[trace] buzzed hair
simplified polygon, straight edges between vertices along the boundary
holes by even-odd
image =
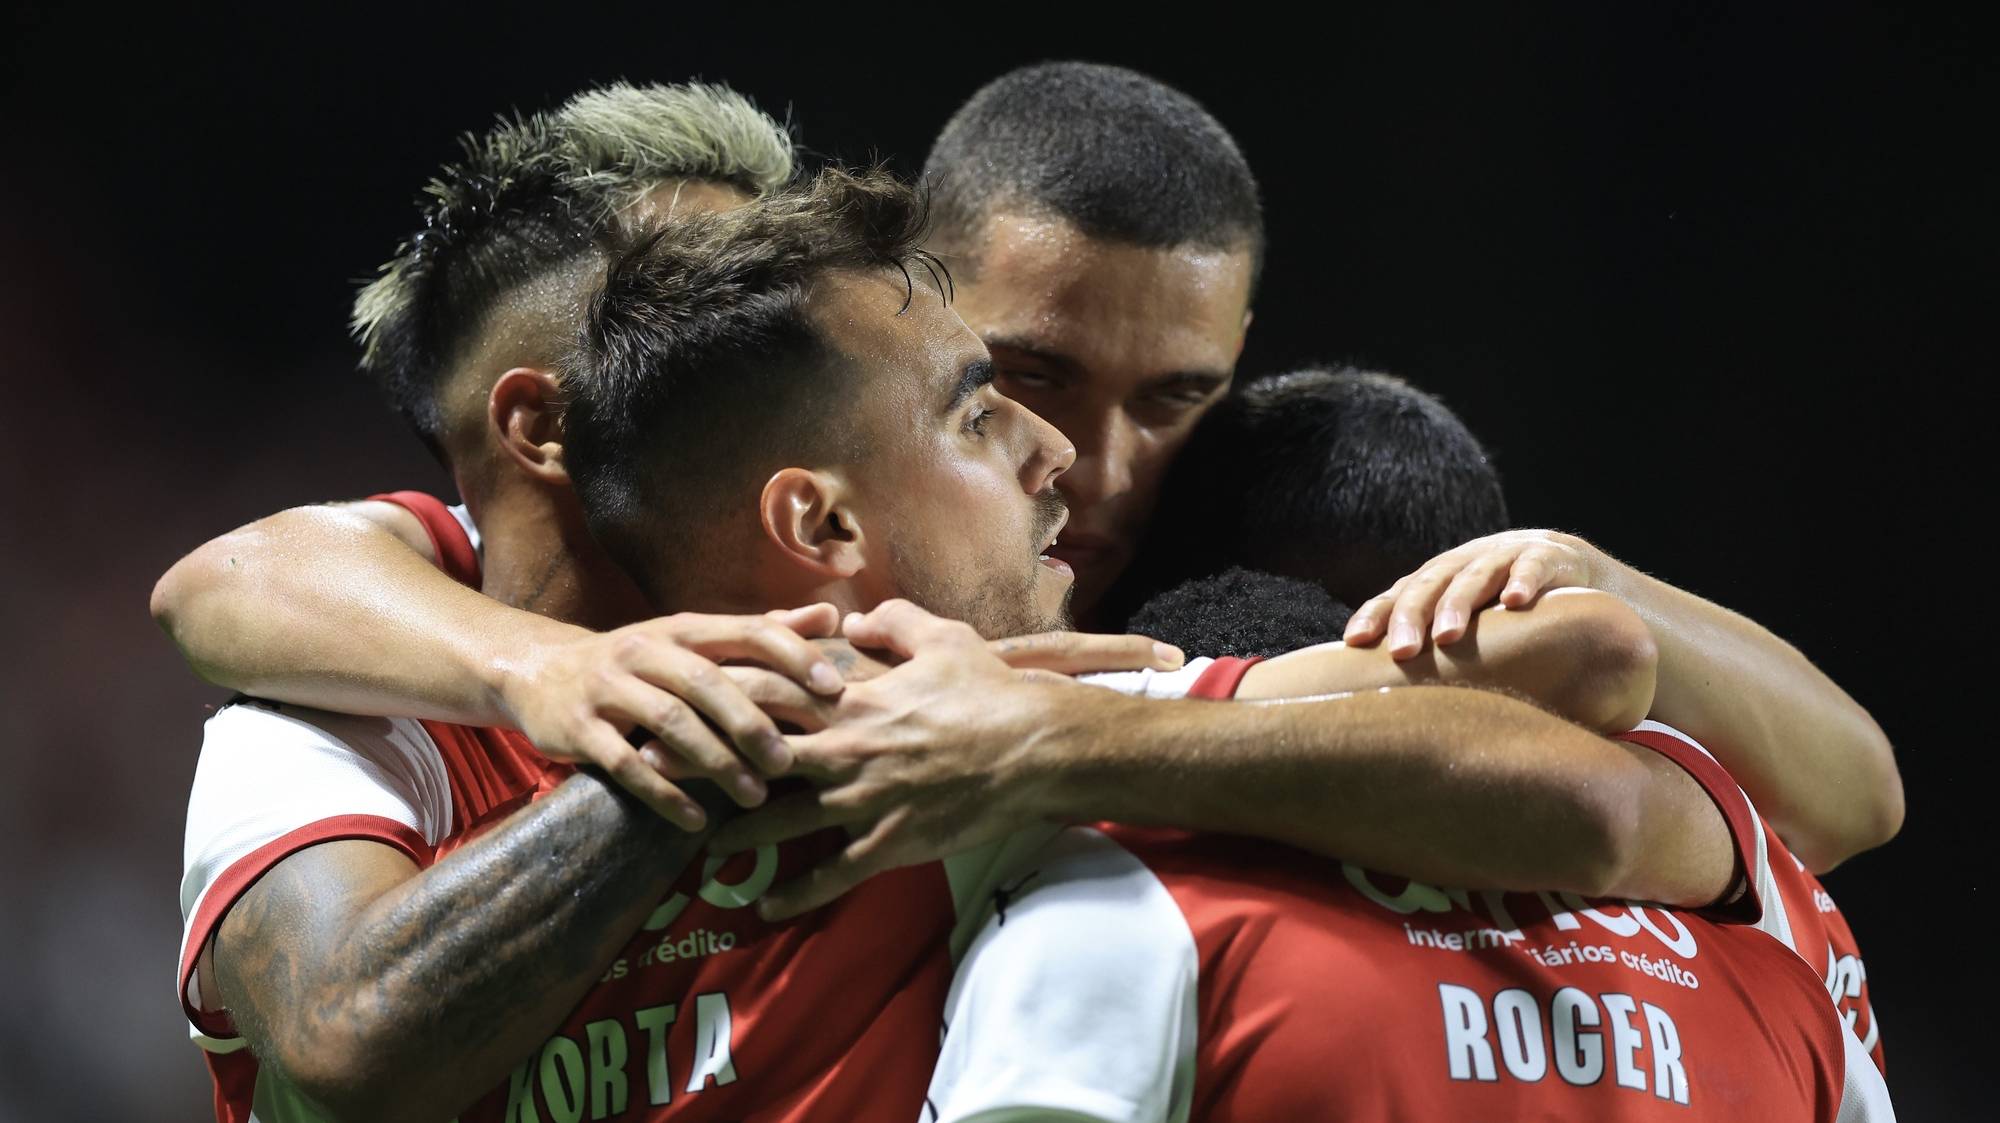
[[[953,115],[936,140],[924,168],[934,194],[934,226],[940,246],[967,251],[987,216],[1000,208],[1019,208],[1060,218],[1092,237],[1158,249],[1188,245],[1217,250],[1250,249],[1253,289],[1263,261],[1265,239],[1258,184],[1232,135],[1194,99],[1146,75],[1121,67],[1083,62],[1050,62],[1017,69],[982,87]]]
[[[1220,469],[1223,459],[1245,488],[1236,531],[1246,564],[1316,581],[1344,603],[1359,604],[1440,553],[1470,540],[1507,529],[1509,520],[1500,476],[1486,448],[1441,400],[1392,375],[1350,368],[1302,370],[1251,383],[1228,402],[1212,436],[1217,446],[1205,455]]]
[[[448,420],[439,398],[449,374],[469,353],[508,294],[600,252],[616,216],[666,179],[690,179],[730,185],[757,196],[792,179],[796,161],[791,131],[741,95],[718,84],[614,84],[581,92],[553,111],[501,117],[485,132],[461,137],[462,157],[440,169],[419,198],[420,225],[356,297],[350,326],[362,348],[361,368],[377,380],[394,407],[442,459]],[[560,309],[543,318],[563,320]]]
[[[1500,477],[1485,448],[1445,403],[1392,375],[1343,367],[1302,370],[1250,382],[1208,414],[1173,466],[1162,492],[1161,509],[1132,573],[1114,594],[1111,612],[1125,611],[1185,579],[1213,574],[1233,565],[1313,581],[1342,604],[1360,604],[1439,553],[1510,525]]]
[[[725,520],[752,512],[752,488],[778,468],[860,448],[857,409],[847,391],[858,368],[823,337],[806,307],[813,281],[835,271],[899,270],[914,299],[915,277],[934,276],[941,292],[950,287],[940,265],[920,248],[926,232],[924,199],[914,188],[879,169],[855,173],[828,167],[806,183],[779,190],[731,211],[688,216],[650,233],[616,258],[584,316],[577,347],[564,366],[566,462],[593,536],[658,603],[677,603],[688,594],[675,586],[687,569],[712,569],[710,553],[728,551]]]

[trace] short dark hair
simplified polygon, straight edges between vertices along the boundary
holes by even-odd
[[[1210,413],[1178,458],[1163,491],[1161,511],[1123,603],[1134,604],[1175,581],[1237,564],[1314,581],[1340,602],[1360,604],[1438,553],[1509,525],[1501,480],[1486,450],[1445,404],[1394,376],[1348,368],[1304,370],[1247,383]]]
[[[420,196],[418,228],[355,299],[350,326],[363,348],[361,367],[375,378],[391,403],[442,460],[446,421],[438,399],[444,381],[508,293],[590,254],[614,214],[663,180],[684,178],[728,183],[754,195],[788,181],[794,171],[794,146],[789,130],[727,87],[699,83],[634,85],[620,82],[581,91],[555,110],[500,118],[489,130],[460,138],[461,158],[442,167]]]
[[[442,461],[445,424],[438,398],[444,371],[479,328],[497,295],[557,262],[570,259],[590,245],[592,231],[565,185],[555,154],[560,138],[546,113],[503,120],[486,134],[462,136],[463,159],[444,166],[427,186],[420,210],[421,226],[398,247],[396,256],[356,300],[352,327],[363,345],[362,369],[373,376],[391,404]]]
[[[687,217],[645,235],[615,258],[601,289],[587,306],[576,352],[564,369],[566,462],[594,537],[656,599],[677,576],[667,546],[698,552],[722,517],[747,511],[741,485],[780,457],[808,456],[853,443],[837,401],[853,370],[822,336],[806,310],[810,282],[834,270],[940,270],[920,249],[926,230],[924,201],[916,190],[882,170],[853,173],[830,167],[802,185],[782,189],[733,211]]]
[[[1214,249],[1250,248],[1253,286],[1263,261],[1264,231],[1258,184],[1231,134],[1193,98],[1141,73],[1120,67],[1082,62],[1049,62],[1013,70],[979,89],[944,126],[927,159],[924,173],[935,194],[935,224],[943,245],[960,246],[996,206],[1023,206],[1064,219],[1092,237],[1158,248],[1191,244]]]
[[[1189,656],[1268,657],[1339,639],[1353,610],[1332,598],[1322,587],[1307,581],[1233,566],[1211,577],[1190,579],[1151,598],[1127,621],[1127,630],[1178,646]]]

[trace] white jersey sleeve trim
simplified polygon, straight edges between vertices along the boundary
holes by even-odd
[[[1198,961],[1195,939],[1170,891],[1136,857],[1095,829],[1066,827],[1017,869],[1016,879],[986,902],[985,921],[958,968],[947,1002],[943,1044],[922,1118],[938,1123],[1056,1118],[1116,1123],[1177,1123],[1187,1118],[1193,1093]]]
[[[1841,1021],[1844,1050],[1844,1081],[1841,1101],[1837,1118],[1838,1123],[1893,1123],[1895,1115],[1883,1077],[1869,1053],[1870,1046],[1859,1041],[1843,1017]]]
[[[220,896],[243,891],[271,866],[300,847],[335,838],[382,837],[410,850],[438,845],[452,830],[450,789],[442,754],[419,722],[406,719],[366,718],[247,701],[225,707],[207,722],[189,805],[180,898],[184,924],[180,959],[182,1000],[195,1038],[222,1050],[234,1036],[224,1034],[200,990],[199,966],[205,947],[231,902]]]
[[[1738,785],[1732,789],[1748,813],[1751,845],[1745,848],[1745,876],[1762,908],[1761,915],[1753,926],[1777,939],[1797,952],[1796,942],[1780,890],[1772,868],[1768,834],[1754,804]],[[1664,735],[1692,749],[1721,768],[1720,762],[1698,741],[1675,727],[1647,718],[1635,726],[1632,732]]]
[[[1164,699],[1184,698],[1215,659],[1207,657],[1199,657],[1189,661],[1180,669],[1173,671],[1144,670],[1125,672],[1110,672],[1079,676],[1078,681],[1115,690],[1131,696]]]

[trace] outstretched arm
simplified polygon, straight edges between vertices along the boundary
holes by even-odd
[[[1613,734],[1633,728],[1653,707],[1657,654],[1652,635],[1637,614],[1614,596],[1589,590],[1571,589],[1547,594],[1529,611],[1497,609],[1478,612],[1461,643],[1430,647],[1400,662],[1381,649],[1330,643],[1293,652],[1258,663],[1246,673],[1234,696],[1240,700],[1256,700],[1423,684],[1479,687],[1526,697],[1558,716],[1593,730]]]
[[[1799,858],[1820,873],[1889,839],[1900,829],[1904,811],[1902,786],[1889,741],[1870,714],[1793,647],[1753,621],[1640,572],[1573,535],[1531,530],[1492,535],[1443,554],[1355,612],[1345,636],[1351,646],[1382,641],[1399,660],[1419,653],[1428,634],[1443,650],[1458,642],[1474,612],[1493,601],[1524,608],[1549,589],[1578,585],[1605,590],[1631,605],[1650,627],[1659,652],[1658,685],[1651,716],[1685,731],[1716,753]]]
[[[964,850],[1041,819],[1151,823],[1264,837],[1432,882],[1472,888],[1557,889],[1705,906],[1726,888],[1735,864],[1728,829],[1715,804],[1685,772],[1649,751],[1607,740],[1506,695],[1454,688],[1415,687],[1261,704],[1144,700],[1072,683],[1022,680],[994,664],[964,625],[936,619],[903,602],[891,602],[865,618],[850,618],[846,632],[859,644],[887,647],[910,662],[848,691],[831,708],[825,733],[793,739],[797,769],[825,787],[785,798],[722,829],[714,848],[730,852],[841,824],[858,834],[845,854],[763,899],[772,916],[816,907],[877,871]],[[1291,690],[1311,695],[1337,689],[1344,659],[1320,660],[1330,676],[1318,682],[1301,667],[1287,671]]]

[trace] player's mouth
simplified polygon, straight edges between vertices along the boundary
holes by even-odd
[[[1059,545],[1058,537],[1069,519],[1065,510],[1049,532],[1038,554],[1038,563],[1072,579],[1074,572],[1069,562],[1055,553]]]

